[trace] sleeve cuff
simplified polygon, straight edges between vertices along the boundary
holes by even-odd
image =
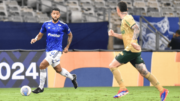
[[[135,25],[137,24],[135,22],[131,27],[131,28]]]

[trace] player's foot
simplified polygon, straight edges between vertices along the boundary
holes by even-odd
[[[129,93],[130,92],[126,89],[124,90],[119,90],[118,92],[114,97],[114,98],[118,98],[123,96]]]
[[[77,76],[74,74],[72,74],[74,78],[72,81],[73,84],[75,89],[78,87],[77,80],[76,82]]]
[[[160,92],[161,101],[165,101],[166,98],[169,92],[167,89],[163,89],[165,90],[161,93]]]
[[[44,91],[44,87],[41,91],[41,88],[37,87],[39,88],[37,88],[33,91],[31,92],[38,94],[38,93],[42,93]]]

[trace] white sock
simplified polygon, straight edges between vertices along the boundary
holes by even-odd
[[[46,69],[40,69],[40,85],[39,86],[42,90],[44,87],[44,86],[46,79]]]
[[[72,74],[69,73],[66,69],[62,68],[62,71],[59,73],[62,75],[72,80],[73,80],[73,78]]]

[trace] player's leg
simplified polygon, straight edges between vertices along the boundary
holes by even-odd
[[[121,66],[121,63],[120,63],[115,59],[110,63],[109,67],[115,78],[118,83],[120,88],[118,92],[114,97],[114,98],[118,98],[123,96],[129,93],[128,92],[128,91],[124,84],[122,77],[118,68],[117,67]]]
[[[151,84],[157,88],[159,92],[162,92],[164,89],[160,84],[153,74],[150,73],[146,68],[145,64],[143,63],[139,63],[141,64],[136,64],[135,66],[137,70],[138,70],[140,74],[151,82]]]
[[[58,65],[54,67],[55,71],[63,76],[67,77],[67,78],[71,79],[75,89],[78,87],[77,80],[76,82],[77,76],[74,74],[72,74],[68,72],[65,68],[61,68],[61,66],[59,63]]]
[[[160,93],[160,98],[161,96],[162,101],[165,101],[166,95],[167,97],[168,90],[163,88],[153,74],[150,73],[147,69],[145,64],[144,63],[144,62],[140,56],[138,56],[138,57],[131,61],[131,64],[138,70],[141,75],[150,81],[152,85],[156,87]]]
[[[128,91],[124,84],[122,77],[118,68],[120,66],[123,64],[127,63],[129,61],[134,57],[130,55],[132,54],[131,53],[126,51],[122,51],[119,55],[116,56],[114,60],[110,63],[109,67],[115,78],[118,83],[120,88],[118,92],[114,97],[114,98],[118,98],[123,96],[124,95],[128,94]]]
[[[77,76],[74,74],[72,74],[66,70],[66,69],[61,67],[60,62],[60,60],[59,60],[61,56],[61,54],[60,52],[54,60],[53,58],[54,63],[52,65],[57,73],[61,74],[61,75],[66,77],[70,79],[70,81],[71,79],[75,89],[78,87],[77,80],[76,82]]]
[[[35,93],[39,93],[44,91],[44,86],[46,79],[46,74],[47,76],[46,72],[46,68],[50,65],[49,64],[48,62],[45,58],[41,63],[39,67],[40,69],[40,83],[38,88],[31,92]]]
[[[110,69],[110,70],[113,74],[118,84],[119,84],[120,90],[122,90],[126,89],[126,88],[123,81],[122,77],[118,68],[116,67],[118,67],[122,64],[120,63],[115,59],[110,63],[109,67]]]

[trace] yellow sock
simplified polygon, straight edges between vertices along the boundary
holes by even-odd
[[[162,92],[164,89],[160,84],[156,78],[155,77],[155,76],[150,73],[149,73],[144,77],[147,78],[151,83],[151,84],[157,88],[159,92]]]
[[[120,89],[121,90],[123,90],[127,88],[125,86],[122,78],[119,70],[117,69],[119,68],[110,68],[110,69],[114,76],[119,85]]]

